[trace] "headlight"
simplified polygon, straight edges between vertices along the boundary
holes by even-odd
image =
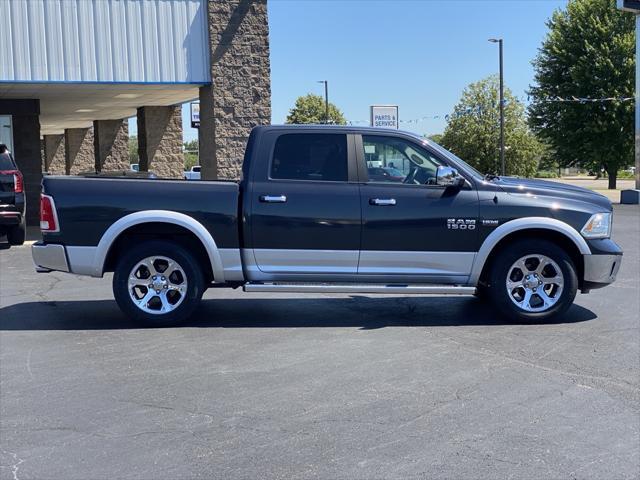
[[[599,213],[591,216],[584,226],[581,231],[582,236],[589,239],[602,238],[609,238],[611,233],[612,213]]]

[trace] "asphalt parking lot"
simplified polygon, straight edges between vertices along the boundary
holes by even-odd
[[[210,290],[195,318],[181,328],[139,329],[123,317],[112,298],[110,278],[95,279],[62,274],[35,274],[28,246],[8,249],[0,243],[0,479],[44,479],[347,478],[351,479],[424,478],[514,478],[611,479],[638,478],[640,469],[640,209],[635,206],[616,206],[614,238],[626,251],[616,286],[582,295],[561,322],[548,325],[508,325],[475,298],[244,294],[238,291]]]

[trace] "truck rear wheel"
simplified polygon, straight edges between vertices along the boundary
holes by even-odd
[[[178,324],[190,317],[198,305],[205,289],[203,275],[195,258],[186,250],[176,243],[155,240],[139,244],[123,255],[115,269],[113,280],[113,290],[116,301],[123,312],[130,317],[146,325],[153,326],[166,326]]]
[[[561,248],[553,243],[543,240],[522,240],[512,244],[503,250],[493,264],[490,274],[490,282],[489,293],[492,301],[505,316],[511,319],[530,322],[539,321],[548,321],[559,318],[572,304],[577,293],[578,281],[575,267],[569,255]]]

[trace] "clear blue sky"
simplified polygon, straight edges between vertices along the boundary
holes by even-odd
[[[567,6],[565,0],[268,0],[271,49],[273,123],[283,123],[296,98],[309,92],[323,94],[323,86],[315,81],[328,79],[330,100],[338,106],[349,121],[368,120],[370,104],[398,104],[401,120],[451,113],[465,86],[498,71],[498,46],[487,41],[491,37],[503,37],[505,44],[505,83],[516,95],[526,100],[526,91],[533,80],[532,60],[547,32],[545,23],[555,9]],[[442,117],[415,124],[401,124],[402,128],[424,134],[441,133],[446,122]],[[183,116],[186,140],[197,138],[197,132],[189,127],[188,105]]]

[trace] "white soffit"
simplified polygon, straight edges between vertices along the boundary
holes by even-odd
[[[137,107],[144,106],[165,106],[181,104],[199,98],[199,85],[169,85],[165,84],[159,85],[147,84],[143,85],[121,84],[78,84],[60,83],[48,84],[22,83],[0,83],[0,99],[40,99],[40,122],[42,135],[63,133],[65,128],[83,128],[92,126],[93,120],[123,119],[135,116]]]

